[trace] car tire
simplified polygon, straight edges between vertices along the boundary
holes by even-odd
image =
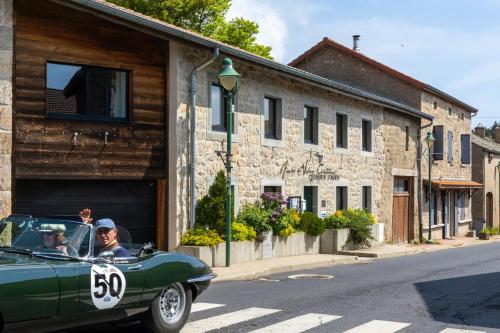
[[[190,287],[185,287],[180,283],[173,283],[173,284],[166,286],[152,302],[149,310],[143,319],[143,324],[151,331],[157,333],[178,333],[186,322],[191,311],[192,297],[192,291]]]

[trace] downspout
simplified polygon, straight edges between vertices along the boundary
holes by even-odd
[[[196,105],[197,79],[197,72],[208,66],[219,57],[219,48],[215,48],[213,51],[213,57],[194,68],[191,73],[190,106],[190,189],[189,224],[191,229],[194,227],[196,219],[195,213],[196,195],[195,179],[196,165],[195,157],[196,121]]]
[[[431,120],[430,124],[420,127],[417,132],[417,177],[418,187],[417,200],[418,212],[419,234],[419,242],[423,242],[423,190],[422,167],[422,130],[429,127],[433,126],[433,120]]]

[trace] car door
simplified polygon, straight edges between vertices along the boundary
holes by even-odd
[[[144,271],[141,264],[137,262],[137,258],[117,258],[116,260],[106,261],[99,258],[95,258],[94,262],[83,262],[77,269],[77,274],[79,278],[79,301],[78,308],[79,312],[85,312],[99,310],[106,310],[132,307],[140,301],[142,297],[144,282]]]

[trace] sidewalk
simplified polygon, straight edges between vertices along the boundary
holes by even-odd
[[[500,242],[500,236],[493,236],[488,240],[480,240],[476,238],[468,237],[463,237],[452,239],[439,240],[434,244],[420,244],[416,245],[408,244],[402,244],[398,245],[386,244],[371,248],[358,250],[347,251],[343,251],[338,254],[334,255],[321,254],[284,257],[231,265],[230,267],[214,267],[213,270],[217,275],[213,282],[256,279],[260,277],[289,271],[318,268],[340,264],[349,264],[359,262],[359,257],[375,258],[386,258],[448,249],[466,246],[480,245]]]

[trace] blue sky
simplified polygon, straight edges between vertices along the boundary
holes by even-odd
[[[241,16],[259,23],[261,32],[258,37],[258,42],[273,46],[273,55],[276,61],[287,63],[317,43],[325,36],[351,48],[353,34],[361,34],[360,46],[361,52],[374,59],[446,92],[475,107],[480,111],[473,121],[473,126],[480,122],[487,126],[500,119],[500,0],[346,0],[297,0],[293,1],[279,0],[234,0],[228,17]]]

